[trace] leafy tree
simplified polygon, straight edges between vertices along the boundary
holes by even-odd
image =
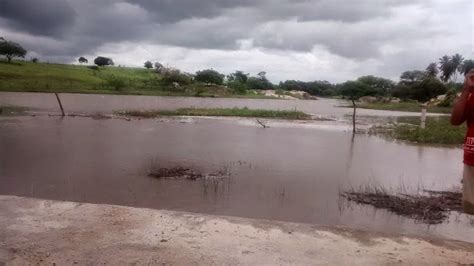
[[[265,79],[261,79],[260,77],[250,77],[247,82],[248,87],[249,89],[260,90],[264,90],[273,89],[274,87],[272,83]]]
[[[368,76],[363,76],[358,78],[357,81],[361,82],[369,86],[374,93],[379,96],[384,96],[388,94],[395,86],[395,83],[391,80],[383,78],[370,75]]]
[[[266,77],[266,72],[264,71],[262,71],[258,73],[257,76],[261,78],[260,79],[264,80],[268,79]]]
[[[7,59],[8,62],[12,62],[10,61],[15,57],[19,57],[24,58],[27,53],[27,52],[22,46],[17,43],[5,40],[6,39],[2,38],[0,40],[0,55],[4,55]]]
[[[335,86],[327,81],[314,81],[308,82],[292,80],[288,80],[279,83],[278,87],[283,90],[297,90],[304,91],[312,95],[325,96],[331,96],[335,94]]]
[[[474,69],[474,60],[468,59],[470,60],[464,60],[461,66],[460,67],[460,73],[464,75],[465,75],[472,69]]]
[[[175,82],[181,85],[186,85],[191,83],[192,82],[192,78],[188,75],[181,73],[181,71],[177,69],[165,69],[160,73],[163,75],[162,80],[164,82],[170,84]]]
[[[240,94],[244,94],[248,88],[247,84],[248,78],[248,74],[246,74],[242,71],[237,71],[226,76],[226,85],[234,91]]]
[[[403,99],[409,99],[416,100],[420,102],[425,102],[439,95],[443,94],[447,92],[447,87],[440,80],[435,77],[425,76],[414,78],[410,83],[402,79],[394,90],[392,95]]]
[[[33,63],[37,63],[39,60],[39,59],[35,57],[36,58],[32,58],[31,60]]]
[[[370,86],[363,82],[359,81],[347,81],[340,86],[340,94],[351,101],[353,106],[353,131],[355,134],[356,128],[356,100],[357,100],[361,97],[370,95],[374,95],[376,94],[376,90],[370,87]]]
[[[406,71],[401,74],[400,79],[400,83],[408,86],[414,83],[422,80],[426,77],[426,73],[422,71],[418,70],[414,70],[410,71]]]
[[[96,64],[97,66],[101,66],[114,65],[114,63],[112,59],[105,57],[100,56],[96,58],[95,57],[94,64]]]
[[[224,75],[212,69],[206,69],[208,70],[204,70],[198,71],[196,73],[195,80],[198,81],[202,82],[215,84],[218,85],[222,85],[224,80]]]
[[[153,67],[153,63],[151,61],[147,61],[144,63],[144,67],[148,69],[154,68]]]
[[[438,68],[437,63],[433,62],[434,63],[431,63],[427,66],[426,71],[427,75],[431,77],[435,77],[437,76],[439,72]]]
[[[78,61],[80,64],[87,63],[88,63],[88,60],[84,57],[81,56],[78,60]]]
[[[161,63],[157,62],[155,62],[154,65],[154,67],[157,73],[161,73],[165,68]]]
[[[226,77],[228,82],[231,82],[236,81],[242,83],[246,83],[248,79],[248,74],[246,74],[242,71],[237,71],[235,72],[230,74]]]

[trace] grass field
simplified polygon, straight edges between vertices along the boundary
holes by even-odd
[[[104,94],[158,95],[163,96],[190,96],[213,97],[270,98],[263,95],[251,92],[244,94],[236,94],[231,90],[223,86],[213,85],[208,85],[197,82],[175,88],[170,84],[163,82],[160,76],[152,70],[141,68],[115,67],[102,67],[94,69],[87,66],[58,64],[36,63],[25,61],[15,61],[8,63],[4,61],[0,61],[0,91],[37,92],[89,93]],[[117,81],[121,84],[120,88],[116,88]]]
[[[401,102],[399,103],[360,103],[356,106],[360,107],[358,108],[369,109],[383,110],[396,111],[417,112],[421,112],[421,108],[419,103],[413,102]],[[427,112],[434,113],[451,113],[452,108],[450,107],[443,107],[431,106],[433,107],[428,107]]]
[[[246,117],[266,118],[277,119],[306,120],[312,119],[310,115],[300,111],[279,111],[242,108],[221,108],[209,109],[187,108],[181,108],[183,109],[171,110],[164,110],[142,111],[120,111],[115,113],[122,115],[146,118],[151,118],[163,116],[223,116]]]

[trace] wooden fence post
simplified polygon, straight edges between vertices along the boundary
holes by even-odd
[[[423,129],[427,128],[426,127],[426,118],[427,106],[426,104],[422,104],[421,107],[422,108],[421,111],[421,120],[420,127]]]

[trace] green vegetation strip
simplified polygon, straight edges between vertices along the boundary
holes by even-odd
[[[120,67],[103,67],[59,64],[39,63],[34,63],[26,61],[12,61],[10,64],[0,60],[0,91],[31,92],[50,92],[73,93],[98,94],[139,95],[170,96],[184,96],[244,98],[273,98],[251,91],[245,91],[238,93],[233,90],[220,85],[209,85],[202,82],[195,82],[191,84],[183,84],[178,87],[173,86],[173,84],[163,79],[163,75],[157,74],[154,70],[142,68]]]
[[[241,108],[223,108],[207,109],[185,108],[174,110],[162,110],[140,111],[128,111],[116,112],[121,115],[148,118],[152,118],[162,116],[222,116],[245,117],[267,118],[276,119],[306,120],[311,120],[311,115],[305,113],[300,111],[268,110]]]
[[[356,105],[360,108],[367,109],[385,110],[392,111],[420,112],[421,112],[421,108],[419,103],[413,102],[401,102],[399,103],[360,103]],[[445,107],[431,106],[433,107],[428,107],[427,111],[431,113],[451,113],[452,108],[450,107]]]
[[[8,116],[21,115],[25,113],[28,109],[26,107],[10,106],[0,106],[0,116]]]
[[[428,117],[426,123],[426,128],[422,129],[420,126],[420,118],[402,118],[399,120],[400,124],[396,124],[392,127],[377,127],[370,130],[374,133],[380,133],[394,139],[423,144],[463,144],[465,136],[467,130],[465,125],[459,126],[452,126],[449,122],[449,117]]]

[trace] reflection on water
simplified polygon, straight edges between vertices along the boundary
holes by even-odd
[[[361,186],[371,182],[390,188],[422,186],[433,190],[459,187],[462,150],[457,148],[424,147],[393,143],[379,138],[362,135],[352,136],[351,132],[324,130],[301,127],[273,127],[266,129],[251,123],[239,123],[235,120],[193,119],[188,123],[173,120],[164,122],[156,120],[98,120],[76,117],[19,117],[0,120],[0,193],[43,198],[124,205],[269,219],[346,226],[375,230],[441,236],[474,242],[474,234],[465,234],[473,230],[469,219],[464,215],[454,213],[449,223],[428,227],[386,212],[359,205],[341,206],[339,192],[345,188]],[[147,176],[147,171],[153,158],[163,166],[198,166],[203,172],[212,173],[227,166],[231,172],[231,178],[192,181],[156,179]]]

